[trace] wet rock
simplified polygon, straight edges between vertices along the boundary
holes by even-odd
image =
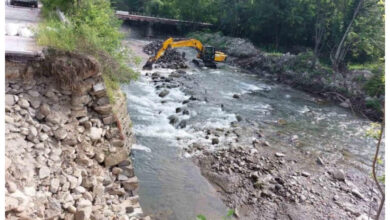
[[[229,176],[229,175],[224,173],[222,174],[218,174],[210,172],[207,172],[203,174],[212,182],[220,187],[227,193],[233,193],[239,183],[239,179],[240,180],[238,176]]]
[[[138,178],[136,177],[132,177],[127,180],[122,182],[122,184],[125,189],[125,190],[129,191],[133,191],[137,189],[138,187]]]
[[[350,104],[347,102],[343,102],[339,104],[341,105],[340,106],[344,108],[350,108]]]
[[[250,175],[250,179],[251,177],[252,181],[257,182],[259,178],[259,173],[257,172],[252,172]]]
[[[181,129],[186,127],[187,123],[187,122],[188,121],[184,120],[182,121],[178,124],[178,128],[182,128]]]
[[[235,94],[234,93],[233,98],[238,99],[241,97],[237,94]]]
[[[169,121],[169,123],[173,125],[174,124],[176,124],[179,120],[177,116],[173,115],[172,115],[168,117]]]
[[[214,145],[219,144],[219,139],[217,138],[212,138],[212,144]]]
[[[317,164],[318,164],[322,166],[325,165],[325,164],[322,158],[318,157],[317,158],[316,160]]]
[[[365,200],[364,196],[361,194],[357,188],[353,188],[351,191],[351,193],[355,196],[360,199]]]
[[[110,153],[109,155],[105,156],[105,161],[104,159],[105,165],[106,167],[110,167],[118,164],[124,161],[128,158],[128,154],[129,154],[126,149],[122,148],[121,149],[114,153]]]
[[[163,91],[159,93],[159,97],[163,98],[164,97],[168,95],[169,94],[169,90],[163,90]]]
[[[280,158],[281,157],[285,157],[285,154],[278,152],[277,153],[276,151],[275,156]]]
[[[112,173],[115,175],[120,175],[118,174],[122,173],[123,170],[122,169],[118,167],[114,167],[112,170]]]
[[[134,208],[130,206],[128,207],[126,207],[126,213],[133,213],[134,212]]]
[[[134,168],[130,165],[123,167],[122,168],[122,174],[125,175],[125,176],[131,178],[129,177],[133,177],[135,176],[134,172]]]
[[[332,174],[334,179],[338,180],[339,181],[345,181],[345,174],[343,170],[334,170]]]
[[[184,115],[189,115],[190,114],[188,109],[184,109],[182,113]]]
[[[118,180],[120,181],[124,181],[128,180],[128,177],[124,175],[120,174],[119,176],[118,174]]]
[[[183,109],[179,107],[178,108],[177,107],[175,111],[177,112],[175,113],[180,113],[182,110]]]

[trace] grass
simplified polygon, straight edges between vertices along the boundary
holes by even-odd
[[[367,70],[374,71],[384,64],[380,63],[367,63],[363,64],[348,64],[348,69],[351,70]]]
[[[51,0],[43,0],[44,21],[39,24],[37,31],[37,40],[38,44],[59,50],[86,54],[94,56],[100,63],[102,67],[102,71],[110,101],[114,101],[113,91],[119,89],[120,83],[125,83],[138,78],[138,73],[132,70],[128,64],[132,61],[138,65],[142,62],[141,58],[130,54],[128,49],[123,48],[121,44],[124,35],[119,30],[121,23],[115,16],[115,12],[110,5],[110,1],[106,0],[85,0],[81,1]],[[65,23],[60,21],[55,14],[55,8],[59,8],[65,12],[68,22]]]
[[[266,52],[266,55],[277,57],[280,57],[284,55],[284,53],[276,51],[272,51],[270,52]]]
[[[118,89],[119,91],[120,86],[119,82],[113,80],[107,75],[103,75],[103,78],[105,83],[107,95],[110,101],[110,103],[115,103],[115,93]]]

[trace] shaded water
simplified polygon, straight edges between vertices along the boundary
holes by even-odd
[[[261,78],[224,64],[217,69],[200,69],[192,66],[187,72],[186,76],[177,79],[182,83],[182,87],[170,89],[170,94],[163,98],[157,97],[161,90],[156,90],[149,77],[143,75],[147,72],[142,73],[139,81],[121,87],[127,95],[128,107],[134,126],[137,142],[133,150],[133,160],[135,164],[136,174],[140,181],[140,193],[141,204],[147,214],[155,214],[163,219],[195,219],[197,214],[204,214],[210,219],[220,219],[228,210],[218,198],[215,190],[201,175],[198,168],[188,159],[183,158],[181,149],[191,143],[202,139],[200,132],[208,128],[225,128],[235,121],[238,114],[243,118],[242,125],[255,127],[261,129],[273,145],[280,147],[295,147],[316,152],[323,156],[342,157],[342,155],[349,155],[350,160],[362,165],[363,169],[368,168],[375,146],[375,141],[371,138],[366,137],[366,131],[370,126],[370,121],[354,115],[347,110],[333,104],[320,104],[316,98],[306,93],[281,85],[268,82]],[[168,117],[175,114],[176,107],[188,108],[190,115],[176,114],[180,120],[187,120],[187,127],[183,129],[177,129],[169,123]],[[192,95],[198,99],[185,105],[181,103]],[[167,76],[172,70],[153,70]],[[190,50],[184,50],[187,58],[196,55]],[[240,99],[233,98],[233,94],[238,94]]]

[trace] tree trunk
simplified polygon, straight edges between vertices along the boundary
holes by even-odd
[[[340,42],[339,43],[336,51],[335,54],[332,59],[333,65],[336,69],[338,72],[340,63],[342,60],[342,56],[341,55],[343,50],[345,50],[345,41],[348,35],[351,30],[352,25],[361,7],[364,0],[359,0],[359,2],[354,11],[353,15],[349,24]],[[346,51],[343,52],[346,53]]]

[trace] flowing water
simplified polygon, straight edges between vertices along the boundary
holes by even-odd
[[[333,104],[318,103],[318,99],[306,93],[282,85],[269,82],[255,75],[249,74],[223,63],[218,69],[200,69],[193,66],[187,70],[187,75],[176,80],[181,82],[181,87],[169,89],[170,93],[164,98],[157,96],[162,89],[157,89],[149,77],[145,76],[146,72],[142,72],[139,80],[121,87],[127,96],[128,107],[133,123],[133,128],[138,142],[133,148],[132,155],[137,176],[140,181],[140,188],[139,192],[142,207],[146,213],[158,216],[162,219],[195,219],[197,214],[202,214],[211,219],[220,219],[228,210],[222,203],[213,187],[202,177],[198,168],[183,153],[182,148],[193,142],[201,141],[200,131],[210,128],[225,128],[230,126],[231,122],[237,121],[236,115],[243,117],[242,125],[260,128],[266,135],[273,146],[281,147],[298,148],[312,151],[324,156],[329,155],[336,157],[347,157],[355,164],[361,164],[363,169],[368,168],[375,146],[375,142],[372,138],[366,137],[366,132],[370,125],[370,121],[354,115],[349,111]],[[188,123],[185,129],[179,129],[169,124],[169,115],[177,115],[180,121],[184,120]],[[175,109],[179,107],[189,109],[189,115],[176,114]],[[167,76],[172,70],[160,70],[152,70]],[[187,59],[196,55],[190,50],[185,50]],[[181,103],[193,96],[198,99],[187,104]],[[238,94],[240,99],[233,98],[233,94]]]

